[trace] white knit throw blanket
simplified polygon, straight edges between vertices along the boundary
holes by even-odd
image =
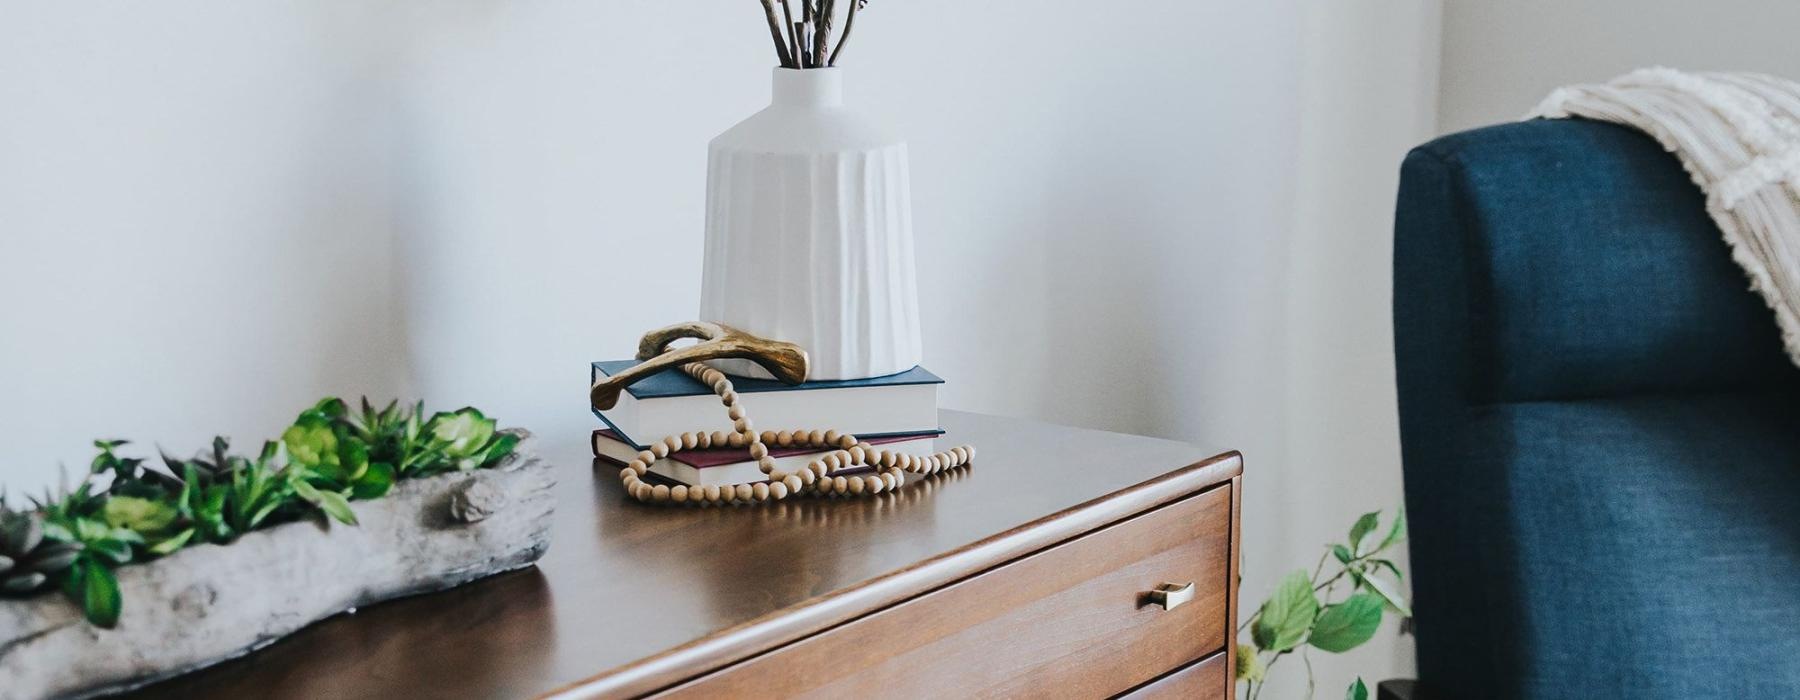
[[[1774,310],[1789,357],[1800,365],[1800,84],[1766,75],[1746,73],[1690,73],[1664,68],[1650,68],[1633,72],[1604,84],[1571,86],[1555,89],[1528,117],[1560,118],[1579,117],[1622,124],[1644,131],[1677,156],[1706,197],[1707,208],[1730,247],[1734,260],[1748,272],[1752,286]]]

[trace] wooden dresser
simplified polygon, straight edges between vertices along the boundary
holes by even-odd
[[[452,591],[396,601],[333,618],[242,659],[141,690],[137,696],[195,698],[833,697],[1230,698],[1242,459],[1233,452],[1168,441],[957,412],[943,412],[946,442],[979,446],[975,466],[871,499],[788,501],[770,506],[685,509],[648,507],[623,500],[614,466],[590,459],[586,435],[541,436],[537,448],[562,465],[559,507],[551,550],[538,568],[496,577]]]

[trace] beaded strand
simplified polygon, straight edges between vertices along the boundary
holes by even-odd
[[[646,503],[707,505],[737,502],[763,502],[804,495],[821,497],[871,495],[897,489],[905,483],[904,473],[930,475],[970,464],[976,452],[972,446],[960,446],[924,457],[887,450],[835,430],[756,431],[725,373],[699,362],[682,365],[681,370],[710,388],[718,396],[733,424],[733,431],[687,432],[667,437],[639,453],[619,474],[628,496]],[[684,450],[714,447],[747,448],[769,481],[722,486],[652,485],[641,479],[652,462]],[[781,471],[768,451],[771,444],[782,448],[833,449],[794,473]],[[840,472],[861,466],[875,467],[874,474],[844,475]]]

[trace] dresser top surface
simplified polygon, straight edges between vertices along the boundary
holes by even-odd
[[[450,591],[393,601],[321,622],[246,658],[153,686],[142,693],[147,696],[370,697],[522,697],[557,692],[634,692],[664,684],[675,667],[726,658],[733,648],[778,643],[952,579],[973,573],[1148,507],[1227,481],[1242,469],[1235,453],[1186,443],[945,410],[940,448],[971,443],[979,450],[974,465],[873,497],[836,500],[802,499],[759,506],[667,508],[626,501],[613,464],[592,459],[587,434],[539,435],[534,448],[558,466],[558,500],[550,550],[536,567],[476,582]]]

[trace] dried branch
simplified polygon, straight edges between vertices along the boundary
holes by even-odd
[[[815,20],[815,32],[812,56],[815,67],[825,67],[829,56],[828,52],[836,0],[821,0],[820,11]]]
[[[858,11],[868,5],[868,0],[855,0],[849,8],[846,23],[837,45],[830,56],[827,65],[834,68],[837,61],[841,56],[845,44],[850,37]]]
[[[761,0],[780,62],[783,67],[793,68],[798,67],[788,52],[787,43],[780,28],[780,21],[776,16],[772,0]]]
[[[791,0],[781,0],[787,27],[792,28],[789,37],[790,46],[789,50],[793,63],[790,67],[799,68],[805,68],[804,56],[801,48],[798,25],[794,20],[791,5]]]

